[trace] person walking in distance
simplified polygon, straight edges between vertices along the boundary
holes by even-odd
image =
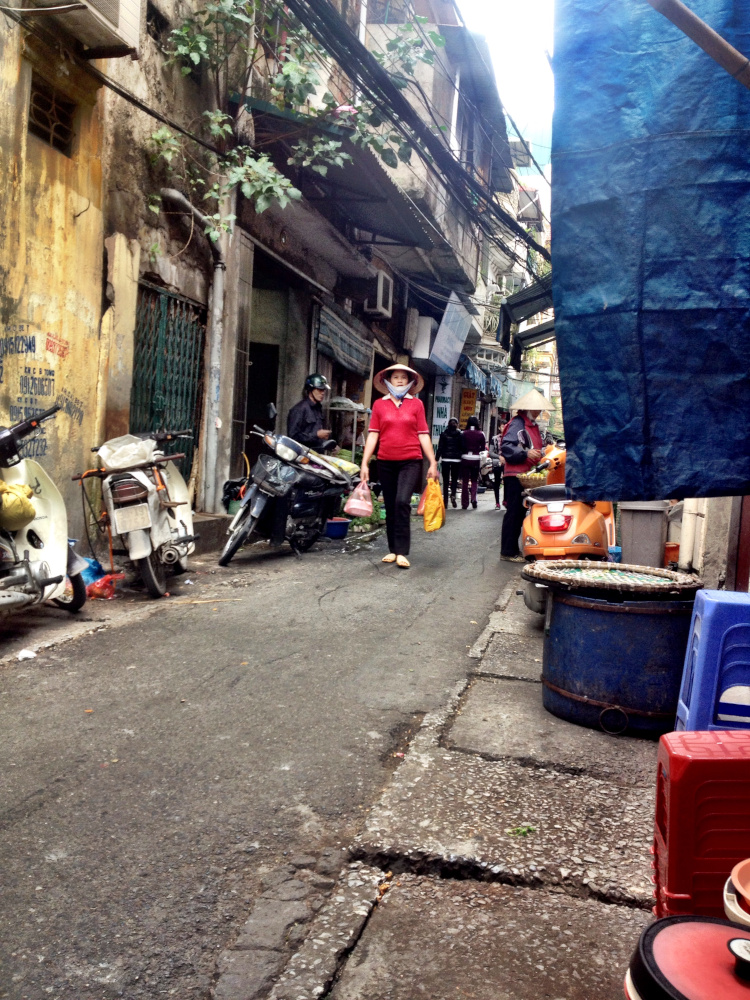
[[[502,484],[505,461],[500,453],[501,441],[505,425],[503,423],[499,428],[498,433],[492,436],[489,445],[489,456],[492,462],[492,474],[493,488],[495,499],[495,510],[501,509],[500,498],[500,491]]]
[[[449,493],[453,508],[457,506],[456,495],[461,467],[461,456],[463,452],[463,438],[458,419],[454,417],[450,419],[447,426],[440,436],[436,454],[436,458],[442,463],[443,495],[445,506],[448,507]]]
[[[519,549],[519,538],[525,514],[523,502],[523,488],[517,477],[528,471],[541,460],[543,449],[542,435],[536,420],[542,410],[550,407],[549,401],[536,389],[532,389],[521,397],[513,408],[515,414],[506,427],[502,438],[500,452],[505,461],[503,485],[506,506],[501,535],[501,558],[511,561],[524,561]]]
[[[369,463],[377,447],[378,477],[381,485],[386,514],[386,528],[389,552],[383,559],[383,563],[395,563],[402,568],[409,568],[411,500],[412,494],[419,491],[421,484],[423,453],[429,463],[427,478],[438,479],[438,468],[429,432],[423,403],[415,396],[424,387],[424,380],[420,374],[403,364],[395,364],[381,371],[374,378],[372,386],[384,396],[374,403],[359,476],[366,483],[369,479]]]
[[[480,452],[486,450],[486,439],[484,434],[479,428],[479,422],[476,416],[471,416],[467,422],[466,430],[462,433],[463,443],[462,464],[461,468],[462,476],[462,509],[467,509],[470,501],[473,508],[477,509],[477,488],[480,470]]]

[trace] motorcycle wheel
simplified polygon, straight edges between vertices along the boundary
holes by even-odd
[[[63,597],[53,599],[53,603],[57,606],[71,613],[77,612],[83,607],[86,602],[87,596],[86,585],[80,573],[72,577],[66,577],[66,590]]]
[[[166,592],[167,578],[166,566],[160,561],[157,554],[152,551],[150,556],[135,561],[140,573],[141,578],[150,596],[157,598],[163,597]]]
[[[250,536],[254,528],[257,521],[256,517],[249,516],[247,521],[240,521],[230,536],[218,560],[219,565],[223,567],[227,566],[239,549]]]

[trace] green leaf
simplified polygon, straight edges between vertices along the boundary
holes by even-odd
[[[381,151],[381,158],[389,167],[396,168],[398,165],[398,160],[394,151],[390,148],[386,148]]]
[[[259,194],[255,201],[255,209],[258,214],[260,214],[270,207],[272,200],[267,194]]]
[[[433,43],[436,47],[441,48],[446,45],[446,41],[445,37],[434,31],[429,31],[428,36]]]
[[[406,163],[410,163],[413,151],[411,146],[407,144],[403,144],[399,146],[398,153],[398,158],[401,162]]]
[[[195,52],[191,52],[190,57],[192,61],[197,66],[200,62],[200,56],[199,54]]]
[[[328,172],[328,167],[324,165],[320,164],[316,164],[311,167],[311,171],[312,170],[325,177]]]

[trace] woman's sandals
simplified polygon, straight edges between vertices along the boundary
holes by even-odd
[[[388,564],[396,563],[401,568],[410,568],[410,562],[405,556],[392,553],[390,553],[382,558],[381,562]]]

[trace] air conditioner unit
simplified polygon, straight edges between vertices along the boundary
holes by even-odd
[[[391,318],[392,314],[393,300],[393,280],[385,271],[379,270],[377,277],[377,286],[374,301],[369,298],[365,300],[363,308],[365,313],[376,315],[386,318]]]
[[[404,334],[403,339],[403,346],[405,351],[410,352],[413,350],[418,336],[419,320],[419,314],[416,308],[411,307],[406,309],[406,317]]]
[[[85,8],[67,13],[52,14],[45,18],[45,23],[52,22],[83,44],[86,50],[83,54],[89,58],[108,57],[137,53],[140,41],[141,17],[141,0],[80,0],[85,3]],[[62,0],[34,0],[34,6],[39,8],[60,6]]]
[[[429,359],[431,351],[438,328],[438,323],[433,317],[420,315],[418,321],[418,331],[414,346],[411,352],[412,358],[423,359]]]

